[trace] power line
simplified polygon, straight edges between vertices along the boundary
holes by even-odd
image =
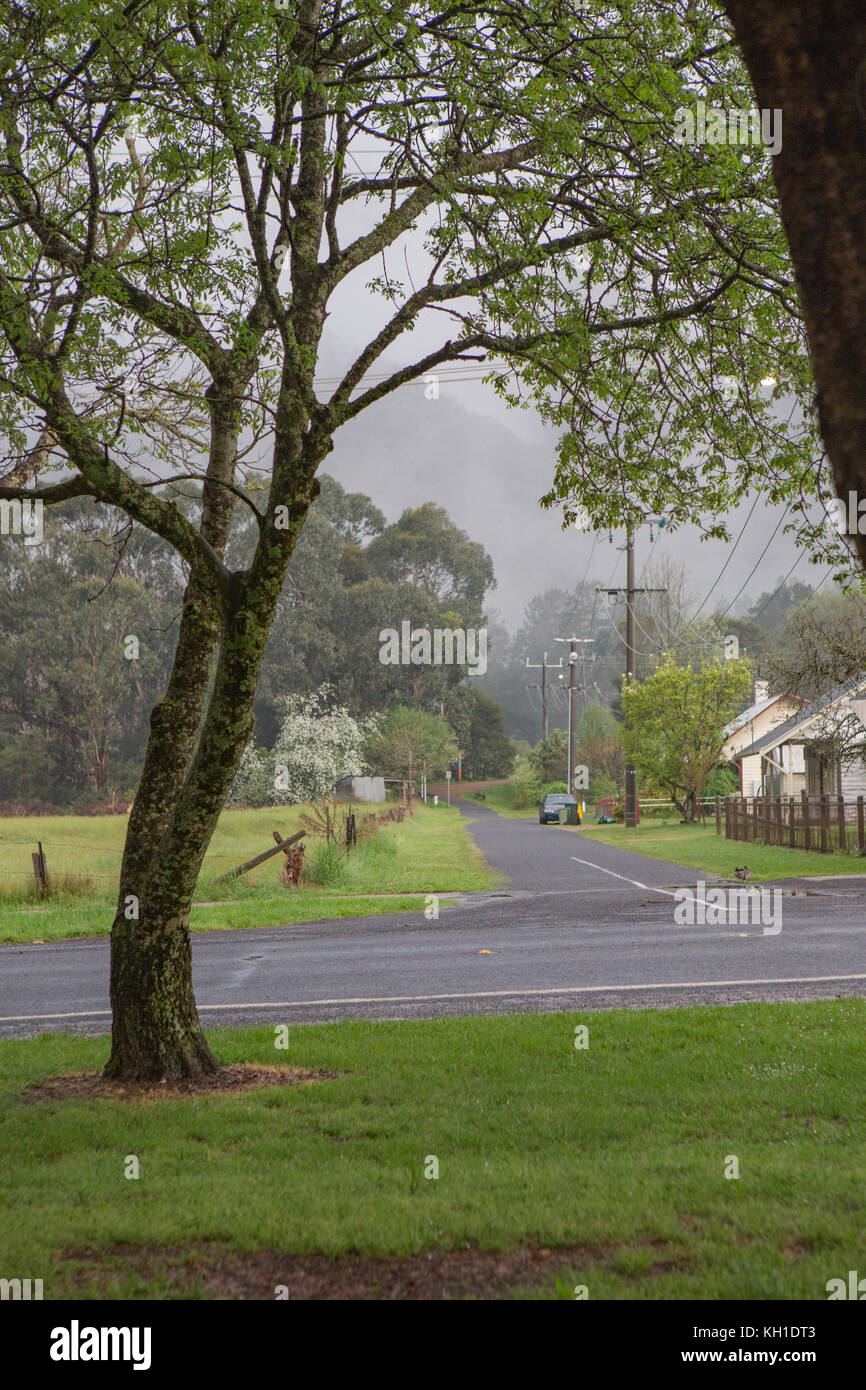
[[[737,594],[720,616],[724,618],[737,601],[753,577],[764,556],[775,538],[782,523],[790,508],[786,507],[785,511],[779,521],[775,530],[770,536],[758,559]]]
[[[752,517],[760,497],[760,493],[756,493],[751,509],[731,549],[726,561],[713,584],[706,594],[687,625],[692,625],[722,578]]]

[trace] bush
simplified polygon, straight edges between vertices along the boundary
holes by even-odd
[[[542,787],[532,771],[524,767],[512,781],[512,785],[514,789],[512,805],[517,810],[536,805],[542,800]]]
[[[729,765],[715,767],[708,776],[703,793],[705,797],[725,796],[740,792],[740,784],[739,777],[734,768]]]
[[[321,887],[330,887],[339,886],[345,878],[347,869],[346,852],[342,846],[334,842],[319,842],[306,857],[303,876],[309,882]]]

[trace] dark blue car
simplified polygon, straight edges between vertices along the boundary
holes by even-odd
[[[579,804],[574,796],[566,794],[547,794],[540,805],[539,812],[539,824],[544,824],[569,820],[580,824],[582,820]],[[563,808],[576,807],[576,816],[573,811],[571,817]]]

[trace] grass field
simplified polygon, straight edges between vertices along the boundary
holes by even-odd
[[[489,807],[501,815],[511,818],[537,818],[538,810],[536,805],[515,809],[513,802],[516,788],[510,783],[501,783],[484,789],[484,800],[480,803]],[[476,799],[471,794],[464,799],[470,804]]]
[[[728,840],[716,833],[715,824],[685,825],[672,821],[647,821],[636,827],[627,829],[623,825],[597,826],[588,818],[576,833],[584,837],[699,870],[712,875],[732,876],[734,867],[748,865],[753,881],[813,875],[866,874],[866,858],[855,852],[847,855],[837,851],[825,854]]]
[[[284,856],[277,855],[246,875],[223,885],[213,882],[219,875],[270,847],[275,828],[288,836],[298,828],[301,807],[223,812],[204,864],[191,917],[191,930],[260,926],[423,908],[425,894],[483,890],[493,886],[493,877],[456,808],[416,806],[414,816],[382,826],[376,834],[360,842],[349,856],[341,855],[326,887],[310,883],[298,889],[285,889],[279,880]],[[104,934],[110,930],[127,816],[82,817],[8,818],[0,819],[0,942],[46,940]],[[61,885],[57,894],[41,902],[36,895],[30,858],[38,840],[43,842],[49,874]]]
[[[397,1255],[426,1250],[511,1249],[526,1241],[549,1250],[577,1246],[528,1297],[572,1298],[575,1284],[587,1285],[590,1299],[826,1299],[826,1281],[866,1267],[862,1174],[866,1168],[866,1120],[862,1101],[866,1002],[852,1001],[497,1017],[392,1023],[351,1022],[289,1029],[289,1051],[275,1051],[273,1028],[208,1031],[220,1060],[286,1062],[333,1074],[315,1084],[185,1099],[127,1102],[104,1100],[24,1103],[21,1088],[48,1075],[99,1067],[107,1058],[107,1040],[54,1035],[0,1043],[0,1207],[0,1272],[44,1279],[45,1297],[202,1297],[195,1275],[182,1269],[184,1253],[242,1269],[244,1252],[296,1253]],[[574,1048],[577,1024],[588,1026],[588,1048]],[[130,1154],[139,1160],[139,1179],[124,1178]],[[158,1253],[163,1246],[175,1251],[173,1274]],[[438,1158],[439,1178],[424,1179],[430,1157]]]

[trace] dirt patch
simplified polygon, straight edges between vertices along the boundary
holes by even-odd
[[[615,1250],[583,1245],[552,1248],[525,1246],[504,1253],[470,1248],[428,1251],[403,1258],[280,1254],[274,1251],[238,1252],[201,1242],[190,1246],[168,1247],[118,1245],[99,1252],[89,1248],[67,1251],[57,1263],[82,1262],[79,1268],[63,1270],[63,1281],[72,1296],[106,1286],[107,1279],[141,1281],[141,1298],[154,1297],[143,1286],[152,1281],[161,1281],[161,1297],[202,1297],[215,1300],[319,1300],[334,1301],[480,1299],[519,1297],[519,1290],[555,1292],[557,1278],[567,1286],[559,1291],[571,1299],[576,1283],[592,1284],[580,1274],[594,1264],[612,1267]],[[673,1255],[642,1271],[642,1277],[652,1277],[682,1267]],[[124,1298],[136,1298],[135,1288],[126,1283]]]
[[[168,1082],[117,1082],[106,1079],[100,1072],[82,1072],[46,1078],[26,1088],[20,1095],[27,1103],[52,1102],[74,1099],[107,1099],[137,1101],[205,1095],[263,1086],[307,1084],[333,1078],[335,1073],[256,1063],[224,1067],[212,1075]]]

